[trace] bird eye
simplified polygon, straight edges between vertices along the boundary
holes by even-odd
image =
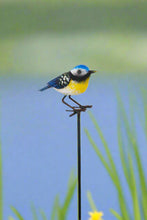
[[[76,72],[79,74],[81,74],[82,71],[80,69]]]

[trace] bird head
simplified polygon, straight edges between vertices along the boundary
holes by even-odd
[[[89,68],[85,65],[77,65],[79,66],[75,66],[70,72],[71,76],[71,78],[76,81],[81,81],[85,80],[89,77],[90,77],[91,74],[97,72],[94,70],[89,70]]]

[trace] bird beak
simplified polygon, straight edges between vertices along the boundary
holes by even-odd
[[[91,74],[96,72],[96,70],[89,70],[90,75]]]

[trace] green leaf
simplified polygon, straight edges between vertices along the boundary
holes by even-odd
[[[106,169],[111,178],[113,179],[113,174],[112,173],[109,165],[105,159],[102,155],[96,144],[93,140],[88,130],[86,128],[84,129],[87,136],[89,140],[89,141],[91,144],[98,157],[99,157],[102,163]]]
[[[68,189],[64,202],[62,206],[60,206],[59,201],[59,196],[56,196],[53,207],[51,216],[51,220],[55,220],[57,216],[58,218],[58,220],[65,220],[67,217],[68,212],[70,204],[74,194],[76,188],[77,180],[74,175],[74,173],[72,170],[69,180],[68,185]]]
[[[104,137],[102,132],[96,120],[91,112],[89,112],[90,117],[95,127],[100,138],[102,142],[108,158],[111,166],[114,171],[115,169],[115,172],[117,172],[116,169],[114,162],[109,149],[107,142]]]
[[[131,189],[132,195],[132,197],[134,209],[134,220],[141,220],[140,209],[139,205],[139,201],[137,189],[135,177],[134,172],[133,164],[132,160],[131,155],[128,154],[129,164],[130,173],[131,179],[131,183],[132,191]]]
[[[51,216],[51,220],[55,220],[57,213],[57,212],[59,209],[59,196],[57,195],[54,201],[54,204],[52,210]]]
[[[144,89],[142,89],[143,105],[144,109],[144,128],[146,136],[147,139],[147,101],[146,97],[147,91]]]
[[[0,219],[3,219],[3,192],[2,177],[2,151],[1,138],[0,141]],[[0,132],[1,130],[1,110],[0,112]],[[0,106],[1,108],[1,104]]]
[[[87,197],[92,210],[93,211],[97,211],[97,209],[93,199],[90,191],[87,191]]]
[[[123,220],[123,219],[115,210],[111,209],[110,208],[110,212],[119,220]]]
[[[8,219],[9,220],[15,220],[13,217],[9,216]]]
[[[147,219],[147,211],[146,207],[147,201],[147,187],[146,183],[145,172],[144,173],[142,162],[139,151],[139,147],[136,140],[137,134],[136,135],[134,128],[132,132],[132,128],[131,130],[128,120],[127,115],[122,102],[120,98],[119,99],[119,104],[120,106],[123,119],[124,125],[126,132],[130,145],[129,147],[133,154],[134,154],[137,167],[139,176],[140,187],[141,191],[141,199],[142,207],[144,215],[144,218]]]
[[[71,186],[73,185],[73,181],[74,182],[76,177],[75,176],[75,172],[74,168],[71,172],[68,182],[68,189],[72,187]]]
[[[44,211],[42,210],[40,210],[40,215],[41,213],[42,220],[47,220],[47,218]]]
[[[31,209],[33,217],[33,220],[38,220],[36,209],[34,205],[32,203],[31,205]]]
[[[12,206],[10,207],[13,212],[19,220],[24,220],[24,219],[21,214],[17,211],[15,207]]]
[[[118,133],[117,131],[118,139],[118,143],[120,155],[122,167],[124,172],[125,177],[130,189],[131,189],[131,186],[130,175],[128,167],[129,167],[127,158],[124,151],[124,146],[123,148],[124,144],[123,139],[121,133],[121,126],[119,118],[118,119],[118,124],[117,129]]]
[[[137,165],[139,176],[140,186],[142,198],[142,202],[143,210],[145,218],[146,220],[147,218],[147,211],[146,207],[147,201],[147,189],[145,175],[143,168],[142,162],[140,156],[137,145],[136,141],[135,141],[131,139],[134,152]]]
[[[90,134],[86,128],[85,131],[85,132],[90,142],[96,153],[100,159],[107,171],[111,178],[113,182],[116,187],[118,194],[119,201],[121,201],[120,206],[121,211],[122,215],[125,219],[125,220],[129,220],[129,210],[127,208],[127,203],[125,199],[121,185],[121,179],[120,181],[118,173],[116,167],[116,166],[114,162],[108,146],[106,141],[95,119],[93,115],[90,112],[90,116],[97,130],[102,142],[108,158],[109,163],[107,162],[106,161],[100,152],[100,151],[95,143],[92,138]]]
[[[111,174],[113,177],[113,181],[114,183],[117,187],[118,189],[120,186],[120,182],[118,174],[115,163],[114,162],[110,151],[107,143],[99,126],[97,122],[96,121],[96,120],[91,112],[89,112],[90,117],[93,123],[94,124],[100,138],[103,144],[103,146],[106,152],[108,159],[109,163],[108,166],[110,166],[111,172],[113,174]]]
[[[62,208],[63,219],[66,219],[67,214],[69,207],[70,204],[74,194],[76,188],[77,180],[76,178],[75,178],[72,183],[70,183],[66,197]]]
[[[130,155],[128,151],[128,161],[127,159],[124,152],[123,145],[123,140],[121,134],[121,127],[119,119],[118,120],[118,141],[120,153],[121,161],[125,177],[128,184],[129,188],[132,198],[133,205],[134,209],[134,219],[138,219],[139,220],[141,218],[140,215],[140,211],[138,199],[136,185],[134,173],[132,161],[131,155]]]

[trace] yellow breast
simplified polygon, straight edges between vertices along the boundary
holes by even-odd
[[[79,82],[78,82],[71,80],[70,81],[68,85],[69,86],[64,87],[66,88],[60,89],[55,89],[58,90],[58,92],[60,92],[66,95],[77,95],[85,92],[88,86],[89,80],[89,79],[88,77],[85,81]]]

